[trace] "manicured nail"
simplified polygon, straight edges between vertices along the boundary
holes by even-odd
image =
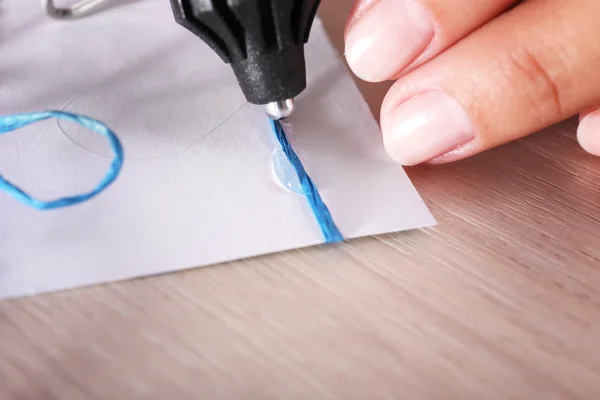
[[[434,34],[434,26],[433,21],[427,10],[415,0],[380,0],[374,5],[352,25],[346,38],[346,57],[349,65],[355,74],[366,81],[381,81],[389,79],[398,73],[419,55],[429,44]]]
[[[388,153],[392,158],[403,165],[410,166],[422,163],[442,155],[474,139],[475,135],[472,123],[460,104],[453,98],[447,94],[439,91],[432,91],[413,97],[401,104],[388,115],[382,116],[382,124],[385,146]]]
[[[577,132],[577,138],[579,143],[584,150],[593,155],[600,156],[600,110],[598,110],[589,114],[580,120]]]

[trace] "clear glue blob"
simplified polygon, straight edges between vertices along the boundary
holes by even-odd
[[[305,193],[299,180],[295,169],[285,154],[281,149],[278,149],[273,152],[273,172],[276,178],[276,181],[285,189],[294,193],[304,195]]]

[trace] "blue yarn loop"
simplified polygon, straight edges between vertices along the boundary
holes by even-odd
[[[0,116],[0,134],[4,134],[34,123],[48,119],[55,118],[70,121],[79,124],[92,131],[106,137],[110,144],[114,154],[114,158],[106,174],[97,186],[92,190],[86,193],[71,196],[49,201],[42,201],[34,198],[23,190],[0,175],[0,190],[7,193],[19,201],[27,205],[40,210],[45,210],[71,206],[77,204],[84,202],[94,197],[100,193],[113,183],[120,173],[124,158],[124,152],[121,144],[115,133],[103,123],[94,119],[81,115],[60,111],[51,110],[47,111]]]
[[[320,227],[326,243],[334,243],[343,241],[344,239],[333,219],[330,212],[321,197],[318,190],[304,168],[300,160],[288,140],[280,121],[270,120],[271,127],[277,138],[285,155],[293,166],[303,190],[303,192]]]

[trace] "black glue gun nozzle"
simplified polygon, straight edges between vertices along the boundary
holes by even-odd
[[[295,106],[293,98],[288,100],[272,102],[266,105],[266,112],[269,117],[274,120],[279,120],[284,119],[290,117],[294,110]]]
[[[305,55],[305,45],[309,39],[311,28],[321,0],[170,0],[176,21],[207,43],[226,63],[230,64],[246,99],[249,103],[257,105],[266,105],[268,115],[275,120],[287,118],[293,111],[293,100],[306,89],[307,81]]]

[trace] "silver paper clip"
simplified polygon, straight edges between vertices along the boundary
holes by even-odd
[[[57,8],[54,4],[54,0],[41,0],[42,7],[50,17],[58,19],[65,19],[80,18],[90,14],[101,5],[109,1],[110,0],[81,0],[71,6],[62,8]]]

